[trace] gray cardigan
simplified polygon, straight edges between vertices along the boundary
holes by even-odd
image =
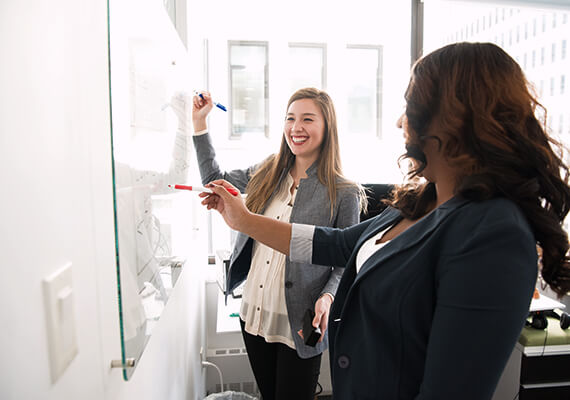
[[[289,321],[298,355],[302,358],[317,356],[328,347],[328,335],[314,347],[306,346],[297,331],[302,328],[302,319],[306,308],[314,309],[315,302],[325,292],[335,295],[344,268],[292,262],[287,256],[285,274],[285,295]],[[317,175],[317,166],[315,162],[306,172],[308,177],[300,181],[291,215],[290,222],[341,228],[353,225],[359,221],[359,201],[357,187],[349,187],[338,190],[332,219],[330,213],[330,203],[327,187],[319,182]],[[193,137],[202,183],[206,184],[216,179],[225,179],[243,192],[257,166],[222,173],[215,159],[215,154],[210,135],[205,134]],[[230,261],[230,266],[227,278],[227,287],[229,293],[246,279],[251,265],[253,239],[244,234],[238,233]],[[280,179],[280,184],[289,171],[283,170]]]

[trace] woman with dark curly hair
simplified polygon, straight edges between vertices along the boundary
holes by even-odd
[[[224,181],[213,182],[214,195],[206,197],[202,203],[219,211],[229,225],[290,256],[291,260],[346,267],[329,318],[330,354],[334,399],[490,399],[526,319],[538,272],[536,245],[543,251],[541,276],[559,296],[570,292],[570,271],[567,234],[561,227],[570,207],[568,169],[554,149],[562,149],[546,132],[546,112],[534,97],[519,65],[498,46],[487,43],[456,43],[439,49],[416,62],[405,96],[406,109],[398,124],[404,131],[407,153],[402,157],[410,161],[409,180],[397,188],[386,210],[375,218],[346,229],[339,229],[280,223],[249,212],[240,199],[227,194]],[[537,111],[542,111],[543,121],[537,119]]]

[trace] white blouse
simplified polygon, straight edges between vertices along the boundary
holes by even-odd
[[[360,270],[362,266],[374,253],[378,251],[390,241],[379,243],[376,242],[381,239],[385,232],[389,230],[393,226],[388,226],[387,228],[378,233],[374,236],[363,243],[359,250],[357,254],[356,261],[356,269],[357,275]]]
[[[285,266],[286,256],[254,240],[251,265],[243,291],[240,313],[240,318],[245,322],[245,331],[251,334],[264,337],[267,342],[277,342],[282,343],[295,350],[295,348],[287,312],[284,283],[285,279]],[[263,215],[289,223],[292,208],[297,190],[295,187],[292,195],[290,189],[295,182],[289,173],[265,211]]]

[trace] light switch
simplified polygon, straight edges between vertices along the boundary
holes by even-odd
[[[49,348],[51,377],[52,383],[55,383],[62,374],[78,352],[75,323],[72,281],[72,263],[68,263],[63,267],[44,279],[43,286]]]

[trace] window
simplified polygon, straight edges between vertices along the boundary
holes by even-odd
[[[262,18],[250,11],[259,6],[258,2],[247,0],[240,2],[224,2],[224,12],[220,12],[220,2],[193,2],[194,16],[216,15],[216,18],[194,18],[192,25],[194,39],[188,49],[193,52],[192,86],[207,88],[216,100],[227,106],[228,113],[213,111],[208,121],[221,169],[228,170],[252,166],[279,149],[287,100],[296,86],[318,86],[331,95],[336,109],[343,170],[347,178],[363,183],[400,183],[403,177],[396,161],[404,151],[402,131],[395,125],[405,106],[404,94],[409,78],[411,57],[410,34],[412,28],[412,2],[398,2],[378,0],[368,2],[369,12],[363,12],[360,4],[308,2],[304,0],[290,0],[286,7],[268,8]],[[213,213],[210,251],[228,248],[231,236],[217,214]],[[207,53],[191,48],[207,41]],[[361,122],[351,115],[356,107],[364,116]],[[446,35],[462,30],[460,25]],[[362,132],[355,141],[353,131]]]
[[[267,42],[249,42],[241,41],[237,42],[229,41],[229,67],[230,71],[229,82],[231,95],[230,114],[230,137],[239,138],[245,135],[259,135],[268,136],[268,65],[268,49]]]
[[[293,93],[297,90],[304,87],[314,87],[322,90],[326,90],[326,44],[296,43],[289,43],[288,69],[290,76],[290,92]]]
[[[482,16],[489,16],[489,21],[494,20],[492,27],[469,38],[472,41],[488,41],[493,37],[495,43],[502,47],[516,59],[518,54],[522,55],[522,67],[529,82],[537,87],[539,100],[547,109],[547,124],[558,134],[566,134],[561,138],[563,145],[570,146],[570,115],[567,108],[570,103],[570,91],[566,90],[568,25],[568,9],[561,5],[560,10],[553,7],[547,11],[542,8],[535,8],[527,4],[516,11],[516,17],[504,19],[505,10],[512,16],[512,8],[499,8],[506,2],[500,1],[461,1],[432,0],[424,2],[425,27],[436,26],[440,29],[424,29],[424,54],[447,43],[441,40],[446,29],[452,30],[460,26],[468,26]],[[516,29],[515,35],[516,47],[507,46],[512,43],[510,33],[512,29]],[[524,31],[519,40],[518,29],[519,24],[524,24]],[[527,2],[539,5],[539,1]],[[570,154],[566,153],[566,160],[570,159]],[[527,3],[525,0],[517,3]],[[547,33],[541,35],[536,32]],[[556,49],[559,42],[560,48]],[[570,223],[570,218],[566,224]]]
[[[369,46],[349,45],[347,47],[346,68],[352,72],[347,78],[348,82],[347,87],[347,107],[348,129],[350,134],[367,135],[375,135],[381,139],[382,112],[381,108],[382,88],[382,46]]]
[[[529,3],[517,10],[512,18],[502,19],[503,10],[511,14],[509,7],[501,8],[503,1],[461,1],[432,0],[424,2],[425,26],[439,26],[444,34],[446,29],[454,29],[458,26],[467,26],[482,16],[490,16],[495,22],[492,27],[470,38],[473,41],[488,41],[495,37],[495,42],[516,59],[520,57],[521,65],[528,80],[536,88],[538,99],[547,110],[547,122],[554,132],[566,135],[561,140],[566,146],[570,145],[570,115],[567,108],[570,103],[570,90],[567,90],[568,50],[568,10],[566,6],[550,7],[545,11],[538,0],[532,2],[520,1],[511,3]],[[445,44],[440,38],[440,32],[434,29],[424,29],[424,54]],[[510,37],[503,37],[515,30],[513,40],[517,41],[518,25],[523,31],[514,49],[509,46]],[[537,8],[533,8],[530,3],[537,4]]]

